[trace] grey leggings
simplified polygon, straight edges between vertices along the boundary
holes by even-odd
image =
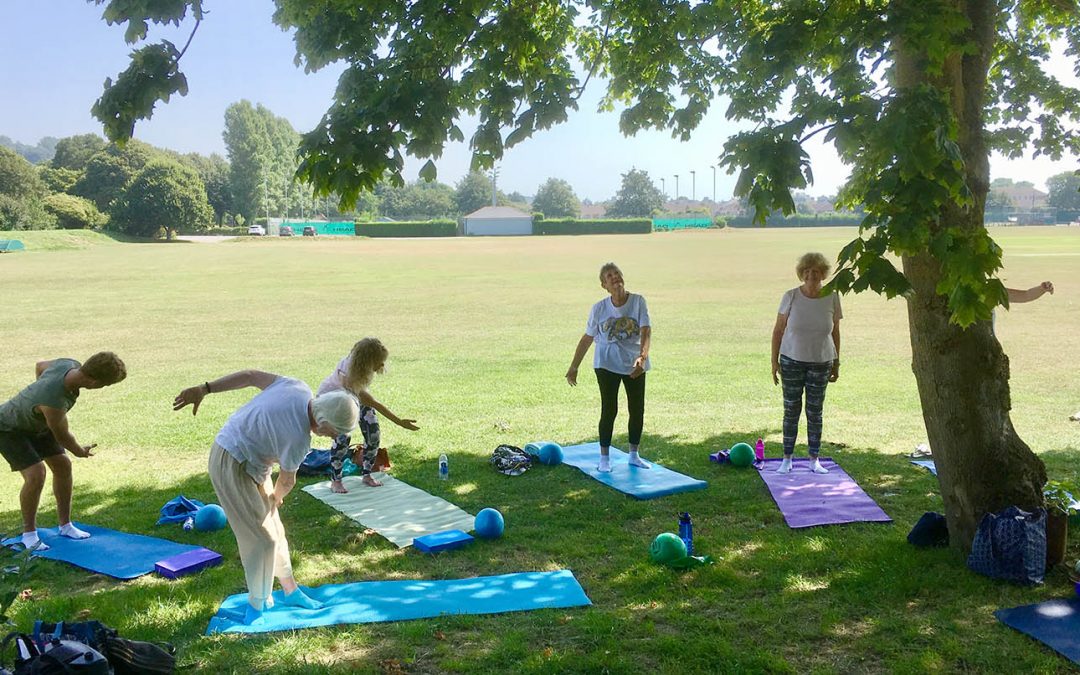
[[[812,363],[797,361],[780,354],[780,372],[783,394],[783,455],[790,457],[794,452],[802,406],[802,400],[804,389],[806,396],[806,410],[808,446],[808,452],[811,457],[817,457],[820,451],[823,422],[823,405],[827,384],[832,368],[832,362]]]

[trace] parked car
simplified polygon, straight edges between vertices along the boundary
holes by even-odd
[[[317,235],[315,227],[311,226],[304,226],[302,233],[302,236],[309,237],[307,236],[313,237]]]
[[[247,233],[251,236],[264,236],[266,233],[266,229],[261,225],[255,224],[249,226]]]
[[[294,232],[291,226],[284,225],[279,228],[279,236],[285,237],[289,237],[294,236]]]

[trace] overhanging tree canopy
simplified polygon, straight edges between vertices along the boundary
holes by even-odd
[[[472,0],[444,4],[419,0],[275,0],[277,24],[296,31],[298,58],[311,71],[340,60],[347,65],[334,100],[320,124],[302,138],[300,175],[322,193],[336,193],[348,204],[385,175],[402,184],[403,153],[436,160],[448,141],[465,139],[460,117],[473,114],[480,120],[470,140],[476,169],[488,167],[515,143],[566,119],[593,72],[607,79],[606,105],[626,105],[619,122],[623,133],[659,127],[687,139],[713,104],[726,99],[728,118],[752,122],[755,129],[727,140],[720,163],[740,173],[735,194],[746,197],[761,220],[770,209],[794,210],[791,189],[805,188],[812,178],[803,143],[823,133],[853,170],[839,197],[841,206],[863,205],[867,215],[858,238],[841,251],[832,288],[841,291],[871,290],[908,299],[914,369],[955,546],[968,548],[979,516],[1010,504],[1038,506],[1046,472],[1013,429],[1009,417],[1008,361],[989,328],[990,312],[1008,300],[1000,280],[1001,252],[982,225],[991,148],[1017,155],[1028,147],[1053,157],[1080,150],[1076,129],[1080,92],[1060,84],[1039,67],[1056,39],[1063,41],[1074,60],[1080,48],[1077,0],[834,0],[706,2],[683,0]],[[149,115],[155,100],[186,90],[177,62],[183,52],[165,43],[142,48],[93,108],[112,139],[130,136],[135,120]],[[90,0],[105,5],[107,21],[127,24],[129,42],[145,38],[147,23],[202,18],[202,1]],[[436,165],[430,160],[420,175],[433,179]],[[900,256],[903,271],[896,269],[887,254]],[[589,74],[578,76],[574,59],[584,64]]]

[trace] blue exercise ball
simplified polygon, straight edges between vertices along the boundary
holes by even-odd
[[[484,508],[475,516],[474,529],[477,535],[482,538],[491,539],[496,538],[502,535],[504,530],[504,519],[501,513],[497,510],[493,508]]]
[[[219,505],[213,504],[208,504],[199,508],[194,517],[194,525],[196,530],[203,531],[212,531],[224,528],[227,524],[227,518],[224,511]]]
[[[552,466],[560,464],[563,460],[563,452],[560,445],[552,441],[541,446],[538,451],[538,456],[541,463]]]

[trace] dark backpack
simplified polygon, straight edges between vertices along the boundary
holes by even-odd
[[[113,671],[105,657],[97,650],[79,641],[62,639],[54,637],[45,642],[41,648],[34,639],[24,634],[10,633],[0,644],[0,653],[5,651],[8,643],[14,641],[16,648],[14,671],[3,670],[17,675],[64,675],[68,674],[89,675],[112,675]]]
[[[170,674],[176,671],[176,650],[170,643],[156,643],[131,640],[120,637],[117,631],[97,621],[49,623],[37,621],[34,627],[34,638],[38,640],[61,636],[84,643],[101,652],[108,661],[116,675],[145,673],[154,674]]]

